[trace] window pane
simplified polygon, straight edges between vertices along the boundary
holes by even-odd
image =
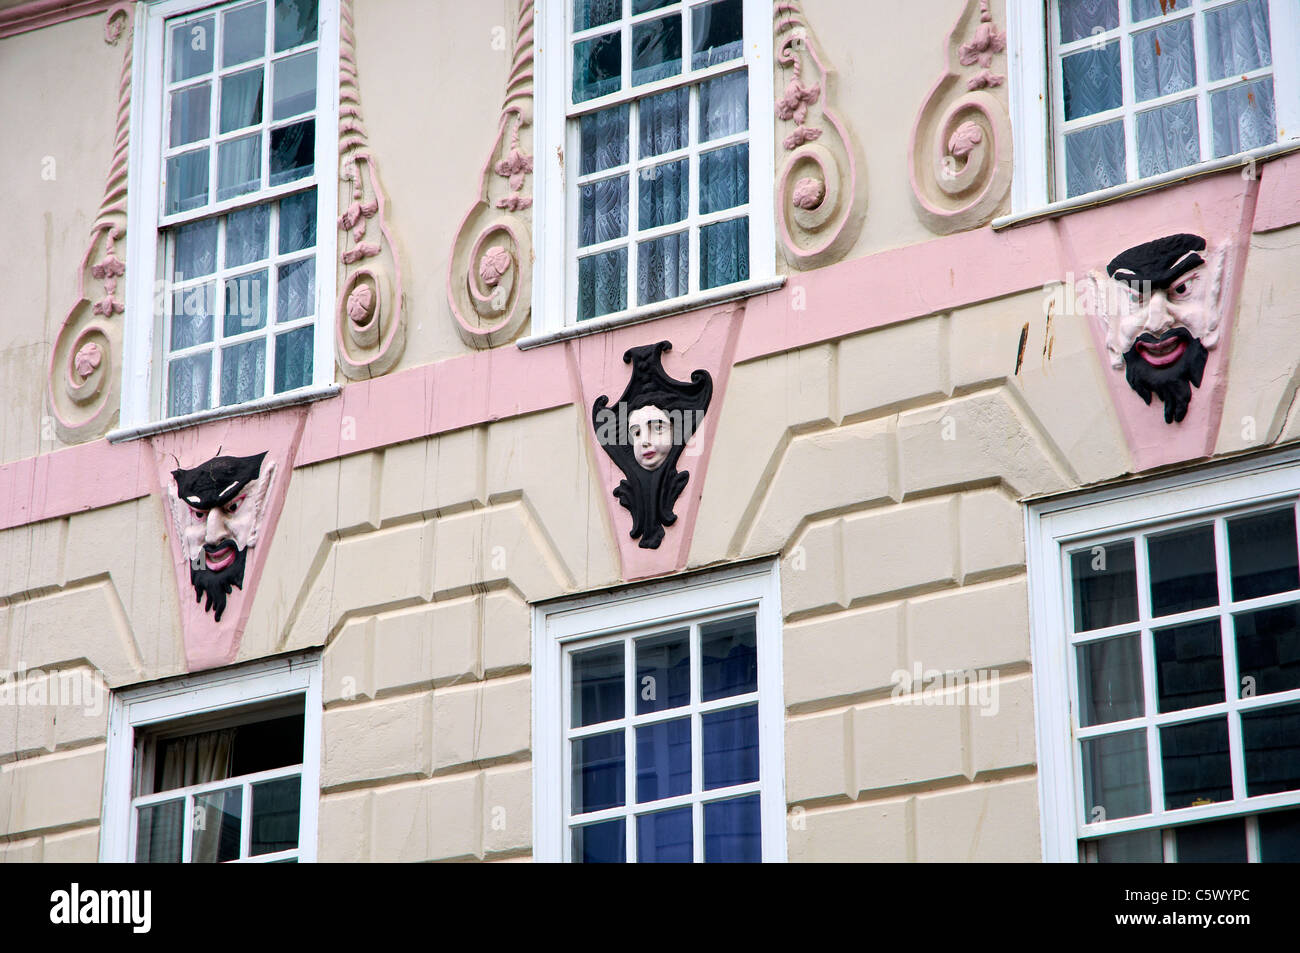
[[[198,85],[179,90],[171,94],[171,121],[169,145],[173,147],[179,146],[208,137],[210,129],[211,107],[211,83],[203,83]]]
[[[1300,862],[1300,811],[1293,810],[1260,815],[1257,822],[1260,842],[1260,861],[1265,863],[1274,862]]]
[[[218,230],[218,219],[210,218],[179,227],[174,232],[174,248],[173,281],[178,282],[210,274],[216,270],[216,254]]]
[[[261,123],[263,116],[263,69],[259,67],[222,78],[220,132],[225,133]]]
[[[242,788],[236,787],[195,796],[193,813],[191,817],[191,863],[221,863],[239,859],[240,853],[242,806]]]
[[[1062,57],[1062,72],[1065,120],[1072,120],[1119,107],[1122,103],[1122,88],[1120,72],[1120,52],[1118,42],[1112,42],[1099,49],[1088,49]]]
[[[1183,91],[1196,85],[1196,63],[1191,19],[1184,19],[1139,33],[1133,37],[1133,66],[1135,95],[1138,102]]]
[[[628,228],[628,175],[621,175],[580,186],[579,229],[579,246],[586,246],[626,236]]]
[[[1140,643],[1137,634],[1080,645],[1077,650],[1080,703],[1080,725],[1085,727],[1143,716],[1144,700]]]
[[[1233,798],[1232,789],[1227,718],[1217,718],[1169,726],[1160,729],[1161,756],[1165,790],[1165,807],[1170,810],[1229,800]]]
[[[624,646],[620,643],[572,654],[572,674],[571,727],[579,727],[622,718],[624,714],[624,693],[623,684],[624,662]]]
[[[275,371],[275,392],[279,393],[307,386],[312,383],[313,365],[314,327],[309,326],[276,336]]]
[[[135,862],[140,863],[179,863],[182,858],[182,822],[184,818],[185,798],[138,808]]]
[[[277,120],[314,110],[316,105],[316,51],[310,51],[278,61],[275,65],[273,90],[274,94],[272,118]]]
[[[317,192],[314,188],[282,199],[280,205],[278,244],[278,253],[282,255],[297,251],[313,248],[316,243]]]
[[[1212,525],[1206,525],[1148,538],[1148,548],[1152,610],[1154,616],[1167,615],[1215,605],[1218,600],[1214,535]]]
[[[687,294],[689,290],[689,239],[687,233],[677,233],[639,244],[637,264],[638,275],[637,304],[648,304]]]
[[[301,777],[296,776],[253,785],[252,790],[252,811],[250,856],[295,849],[299,846]]]
[[[275,51],[280,52],[290,48],[316,41],[318,33],[318,0],[275,0]]]
[[[1138,616],[1134,545],[1131,539],[1070,553],[1074,612],[1074,631],[1081,632],[1135,621]]]
[[[689,90],[683,87],[652,96],[638,102],[639,145],[639,156],[647,157],[687,147],[688,143],[687,131],[689,107]]]
[[[716,2],[695,7],[692,13],[693,45],[692,68],[700,69],[741,57],[743,53],[743,0],[720,0]]]
[[[225,261],[227,267],[236,267],[262,260],[268,256],[270,206],[265,204],[230,213],[226,218]]]
[[[1221,157],[1271,144],[1277,137],[1277,129],[1272,78],[1265,78],[1255,82],[1236,85],[1210,94],[1210,103],[1215,157]]]
[[[1175,12],[1169,0],[1130,0],[1131,21],[1136,22],[1163,15],[1167,12]]]
[[[617,91],[621,85],[621,38],[619,32],[614,32],[574,44],[573,86],[572,97],[575,104]]]
[[[746,131],[748,127],[748,95],[747,72],[743,70],[700,83],[700,98],[699,141],[704,142]]]
[[[1069,133],[1065,137],[1067,190],[1070,197],[1111,187],[1126,182],[1125,151],[1123,124],[1121,120]]]
[[[315,286],[314,282],[315,258],[309,258],[304,260],[281,266],[278,271],[278,294],[276,318],[277,322],[285,322],[312,315],[315,311]]]
[[[226,13],[223,18],[222,65],[228,67],[261,57],[265,54],[265,38],[266,10],[264,2],[237,8]]]
[[[636,641],[637,691],[636,713],[641,714],[682,706],[689,703],[690,683],[690,664],[688,632],[684,630],[661,636]]]
[[[573,28],[575,32],[581,31],[615,21],[621,18],[622,12],[622,0],[575,0],[574,7],[574,21]]]
[[[709,790],[759,780],[759,747],[757,705],[748,705],[740,708],[708,713],[701,716],[702,724],[703,788]]]
[[[639,173],[639,213],[638,224],[640,229],[647,229],[674,223],[683,220],[688,214],[688,159],[642,168]]]
[[[1241,715],[1247,787],[1249,797],[1300,789],[1300,705],[1289,705]]]
[[[1238,667],[1240,679],[1239,693],[1243,698],[1300,688],[1300,605],[1292,604],[1234,616]]]
[[[1271,43],[1267,0],[1247,0],[1207,11],[1205,17],[1206,38],[1208,54],[1209,79],[1214,81],[1271,65]]]
[[[1153,633],[1156,659],[1158,710],[1163,713],[1223,702],[1225,696],[1220,623],[1217,619],[1159,630]]]
[[[737,145],[704,153],[700,157],[699,188],[699,210],[702,215],[742,205],[749,201],[749,143],[742,143]]]
[[[208,409],[211,397],[211,352],[205,352],[172,361],[169,365],[168,400],[168,416],[179,416]]]
[[[166,214],[173,214],[199,208],[207,203],[209,183],[209,152],[206,148],[169,158],[166,164]]]
[[[634,15],[643,13],[658,9],[674,4],[678,0],[632,0],[632,11]]]
[[[1239,601],[1300,588],[1300,571],[1297,559],[1297,540],[1294,507],[1230,520],[1227,524],[1231,572],[1232,598]]]
[[[217,197],[219,201],[259,189],[261,182],[261,133],[220,144],[218,155],[218,182]]]
[[[182,81],[211,71],[213,66],[213,52],[215,41],[214,18],[207,17],[179,25],[171,28],[172,82]]]
[[[749,241],[748,218],[739,218],[733,220],[706,226],[700,229],[700,289],[704,290],[744,280],[749,277]]]
[[[705,836],[704,853],[706,862],[751,862],[756,863],[761,861],[761,827],[760,796],[754,795],[704,804],[704,820]]]
[[[1114,29],[1118,26],[1118,0],[1059,0],[1059,19],[1061,42],[1066,43],[1104,31]]]
[[[636,728],[636,800],[642,803],[690,793],[692,789],[691,764],[691,721],[689,717]]]
[[[1137,113],[1137,124],[1139,176],[1146,177],[1197,163],[1200,159],[1199,124],[1195,100],[1186,100],[1164,107]]]
[[[756,617],[751,616],[711,623],[701,626],[702,680],[702,700],[707,701],[757,691]]]
[[[262,396],[265,388],[266,370],[265,366],[266,340],[260,337],[251,341],[222,349],[221,384],[221,405],[226,406],[252,400]]]
[[[624,104],[585,115],[579,118],[580,141],[580,174],[586,175],[624,164],[628,161],[629,118],[629,105]]]
[[[692,808],[687,806],[678,809],[642,815],[637,818],[637,862],[665,862],[690,863],[693,859]]]
[[[1090,823],[1150,813],[1150,795],[1145,730],[1135,730],[1081,741],[1085,800],[1084,804],[1085,820]]]
[[[1227,820],[1175,828],[1176,858],[1179,863],[1246,863],[1247,853],[1244,819],[1236,818]]]
[[[1158,829],[1149,829],[1099,839],[1095,842],[1097,850],[1097,862],[1102,863],[1162,863],[1163,857],[1162,832]]]
[[[315,120],[308,120],[271,131],[271,156],[270,185],[274,186],[311,175],[313,170],[315,143]]]
[[[265,327],[268,310],[269,280],[268,270],[263,270],[228,279],[225,283],[226,307],[222,333],[228,337]]]
[[[632,85],[640,85],[669,77],[681,73],[682,24],[680,15],[673,15],[638,24],[632,28]]]
[[[172,297],[172,309],[170,350],[175,351],[210,342],[213,337],[214,319],[216,307],[215,282],[174,290]]]
[[[619,248],[604,253],[579,259],[578,321],[586,320],[626,308],[627,277],[627,248]]]
[[[579,739],[572,741],[572,812],[576,814],[596,811],[623,805],[625,801],[625,783],[624,732],[616,732]]]
[[[616,820],[574,828],[572,832],[572,857],[574,862],[585,863],[622,863],[626,861],[626,835],[625,820],[621,818]]]

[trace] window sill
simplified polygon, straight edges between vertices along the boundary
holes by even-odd
[[[1207,161],[1152,177],[1124,184],[995,219],[990,226],[996,231],[1058,217],[1080,210],[1099,206],[1185,182],[1192,179],[1234,168],[1244,168],[1254,164],[1260,164],[1290,153],[1300,151],[1300,140],[1291,139],[1235,155]]]
[[[304,388],[236,405],[215,408],[186,415],[115,430],[106,435],[109,443],[116,444],[214,421],[261,413],[286,407],[304,404],[335,396],[341,392],[341,385],[329,384]]]
[[[516,342],[518,349],[525,350],[640,323],[671,315],[767,293],[781,288],[786,282],[785,274],[768,278],[756,279],[725,286],[685,298],[658,303],[523,338]]]

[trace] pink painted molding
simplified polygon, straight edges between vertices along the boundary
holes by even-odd
[[[1005,86],[1006,35],[994,24],[988,0],[970,0],[945,43],[946,71],[928,95],[916,119],[909,144],[908,166],[914,201],[920,219],[932,231],[942,234],[978,227],[990,221],[1007,200],[1012,176],[1012,141]]]
[[[846,124],[832,107],[836,77],[818,46],[798,0],[777,0],[773,6],[775,57],[778,68],[778,96],[775,107],[779,130],[786,132],[779,148],[775,181],[775,211],[783,255],[793,268],[806,269],[823,266],[842,258],[857,240],[865,217],[866,197],[865,164]]]
[[[387,200],[364,125],[355,50],[354,0],[342,0],[340,11],[340,71],[339,206],[340,254],[339,291],[336,313],[336,340],[339,366],[344,375],[353,380],[375,377],[388,372],[401,356],[405,341],[405,308],[401,262],[387,219]]]
[[[119,0],[32,0],[0,10],[0,39],[39,29],[69,20],[96,15],[115,6],[132,7],[134,0],[123,2]]]
[[[119,296],[119,284],[126,271],[118,250],[125,248],[127,181],[134,8],[132,3],[118,3],[109,10],[105,24],[105,42],[116,45],[125,35],[123,60],[119,75],[114,149],[101,205],[91,229],[90,241],[78,269],[76,297],[54,341],[48,370],[47,397],[59,438],[69,444],[102,435],[117,418],[120,400],[121,315],[125,308]]]
[[[1254,224],[1254,232],[1264,232],[1300,224],[1300,153],[1293,153],[1268,163],[1260,168],[1260,186],[1259,199]]]
[[[534,58],[534,0],[515,0],[517,18],[512,59],[496,138],[480,177],[477,199],[458,227],[447,274],[448,302],[462,339],[476,348],[491,348],[514,339],[531,316],[532,226],[527,178],[532,175],[531,134],[524,138],[533,120]]]

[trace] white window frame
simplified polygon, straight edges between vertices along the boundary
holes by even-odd
[[[316,861],[320,774],[322,707],[321,661],[318,653],[309,653],[175,679],[113,693],[111,697],[100,843],[100,862],[134,862],[134,833],[133,783],[137,733],[151,726],[197,716],[216,715],[295,696],[303,696],[304,714],[303,759],[301,769],[286,772],[301,775],[298,862],[307,863]],[[165,801],[193,788],[167,792],[157,799]],[[202,787],[229,788],[233,779]],[[246,842],[250,825],[245,822],[242,833]],[[239,780],[260,779],[260,775],[250,775]],[[285,772],[267,772],[268,777]]]
[[[1300,497],[1300,450],[1294,450],[1174,476],[1031,505],[1026,508],[1026,533],[1039,774],[1040,814],[1043,860],[1050,862],[1078,862],[1078,842],[1107,834],[1169,827],[1236,816],[1246,817],[1280,806],[1300,805],[1300,790],[1174,810],[1163,809],[1151,814],[1085,825],[1080,766],[1075,753],[1074,654],[1067,619],[1069,613],[1066,551],[1084,541],[1101,542],[1187,520],[1195,522]],[[1300,689],[1258,697],[1265,706],[1300,699]],[[1237,775],[1242,766],[1234,762],[1234,785],[1243,780]],[[1232,674],[1225,651],[1225,680]],[[1154,678],[1146,658],[1144,678]],[[1295,602],[1295,593],[1275,601]],[[1264,605],[1273,596],[1256,600]],[[1214,711],[1228,707],[1221,702]]]
[[[289,183],[205,206],[200,217],[215,217],[234,209],[317,188],[316,309],[312,381],[309,386],[239,404],[213,407],[184,417],[169,418],[162,403],[166,356],[161,313],[157,313],[164,243],[162,208],[162,158],[164,149],[165,23],[168,19],[233,4],[233,0],[146,0],[136,4],[132,80],[131,130],[128,183],[127,263],[122,365],[123,379],[119,433],[173,421],[185,423],[247,413],[335,392],[335,293],[336,289],[339,44],[339,0],[320,0],[317,63],[316,145],[313,175]],[[268,346],[267,365],[274,361],[274,349]]]
[[[1271,145],[1217,159],[1211,159],[1144,179],[1134,178],[1108,189],[1069,198],[1064,197],[1064,157],[1056,147],[1056,127],[1062,109],[1058,89],[1059,62],[1054,62],[1052,37],[1056,34],[1049,16],[1056,0],[1007,0],[1008,34],[1008,97],[1016,154],[1013,172],[1011,218],[1058,206],[1090,205],[1115,196],[1133,193],[1296,148],[1300,141],[1300,6],[1290,0],[1268,0],[1273,51],[1274,100],[1280,139]],[[1205,109],[1197,108],[1203,146],[1212,135]],[[1132,135],[1126,130],[1126,160],[1136,176],[1136,156]],[[1121,40],[1122,69],[1130,68],[1126,40]],[[1128,23],[1128,0],[1121,0],[1121,28]],[[1203,89],[1204,65],[1198,55],[1198,89]],[[1126,118],[1138,111],[1131,102],[1120,110]],[[1126,72],[1121,77],[1126,91],[1133,78]],[[1277,55],[1282,50],[1298,51],[1290,57]],[[1189,98],[1186,91],[1173,98]],[[1002,219],[994,225],[1009,224]]]
[[[778,566],[775,562],[733,567],[708,574],[533,607],[533,722],[534,728],[533,803],[534,859],[540,862],[563,862],[570,852],[565,799],[569,766],[563,717],[568,679],[564,663],[566,645],[608,636],[688,623],[703,616],[752,608],[756,612],[758,666],[759,774],[762,862],[786,861],[784,742],[784,707],[782,685],[782,627]],[[701,856],[702,830],[694,826],[697,860]],[[697,739],[691,750],[697,772],[700,753]]]
[[[775,164],[775,134],[772,6],[769,0],[744,0],[744,65],[749,77],[749,120],[750,192],[748,204],[718,214],[723,219],[749,216],[749,276],[746,280],[604,315],[580,323],[576,321],[577,202],[570,203],[567,156],[576,164],[579,154],[576,127],[569,114],[571,58],[567,27],[572,21],[572,0],[538,0],[537,82],[534,103],[535,196],[533,205],[535,246],[531,338],[580,328],[598,330],[772,289],[776,266],[775,208],[772,187]],[[689,86],[715,74],[735,71],[740,60],[632,88],[636,99],[677,86]],[[691,206],[684,223],[691,228],[690,287],[698,288],[698,215],[693,211],[697,185],[692,161]],[[626,87],[618,92],[573,106],[576,115],[621,102],[628,91]],[[633,208],[637,193],[629,187],[629,250],[637,241]],[[688,61],[691,37],[683,30],[683,58]],[[625,29],[624,66],[630,70],[627,47],[629,30]],[[653,19],[666,11],[657,9],[637,18]],[[702,0],[681,0],[694,7]],[[630,0],[624,0],[626,13],[630,12]]]

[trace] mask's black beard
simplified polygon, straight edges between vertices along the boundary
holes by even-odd
[[[1191,398],[1191,388],[1200,386],[1208,354],[1206,348],[1184,328],[1175,328],[1158,338],[1149,333],[1144,333],[1136,340],[1153,344],[1176,337],[1186,343],[1186,349],[1176,362],[1163,367],[1153,366],[1141,357],[1136,344],[1124,355],[1127,381],[1134,391],[1149,405],[1154,394],[1164,403],[1165,423],[1181,422],[1185,418]]]
[[[242,589],[242,584],[246,559],[246,549],[237,549],[235,558],[229,565],[218,571],[191,568],[191,578],[196,594],[196,602],[200,602],[206,593],[207,599],[205,611],[214,611],[214,621],[219,622],[226,606],[227,597],[233,586]]]

